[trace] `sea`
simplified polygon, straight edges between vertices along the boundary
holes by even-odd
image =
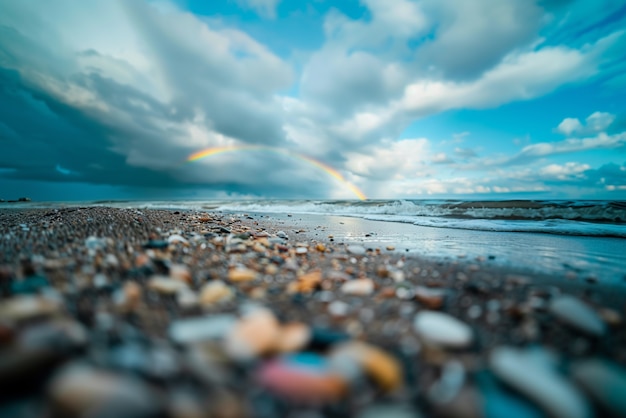
[[[44,203],[34,202],[4,203],[1,207],[55,208],[59,207],[104,206],[140,209],[196,210],[267,217],[287,230],[306,231],[315,238],[326,239],[330,236],[337,242],[383,248],[392,247],[397,251],[422,257],[446,260],[478,260],[506,267],[512,267],[567,277],[574,277],[613,285],[626,286],[626,201],[556,200],[500,200],[496,201],[440,200],[224,200],[162,201],[105,201]]]

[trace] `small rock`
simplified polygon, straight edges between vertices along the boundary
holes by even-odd
[[[49,282],[45,277],[37,275],[33,275],[21,280],[16,280],[11,283],[11,292],[14,294],[35,294],[44,288],[49,286]]]
[[[280,396],[294,402],[308,404],[321,405],[336,401],[346,393],[347,385],[344,379],[333,372],[325,358],[313,353],[302,353],[286,356],[266,363],[259,370],[259,382],[266,388]]]
[[[489,358],[490,368],[499,379],[534,401],[551,416],[557,418],[587,418],[591,416],[590,410],[583,396],[563,377],[557,374],[550,366],[549,362],[544,361],[543,353],[536,353],[531,350],[523,350],[510,347],[499,347],[493,350]]]
[[[186,245],[190,244],[189,243],[189,241],[180,235],[178,234],[174,234],[169,237],[168,236],[167,242],[170,244],[175,244],[180,243]]]
[[[57,301],[40,296],[18,296],[0,302],[0,318],[17,322],[34,318],[50,316],[61,312],[61,306]]]
[[[226,302],[232,300],[234,297],[234,293],[232,289],[223,282],[219,280],[211,281],[204,285],[200,293],[200,303],[205,306],[213,305],[213,304],[221,302]]]
[[[184,265],[180,264],[172,264],[170,267],[169,275],[173,278],[180,281],[184,282],[189,285],[193,284],[192,276],[190,271],[188,267]]]
[[[344,332],[336,331],[327,328],[323,328],[313,327],[312,329],[311,340],[309,345],[311,349],[320,350],[325,350],[334,345],[349,340],[350,336]]]
[[[60,416],[78,417],[83,416],[114,416],[122,418],[137,416],[158,416],[160,409],[158,395],[154,393],[144,384],[140,381],[127,376],[118,375],[108,372],[95,370],[85,366],[68,366],[58,374],[50,383],[48,392],[54,411]]]
[[[348,342],[334,349],[332,355],[340,355],[354,358],[361,366],[365,372],[383,391],[388,392],[394,391],[400,387],[403,381],[403,376],[402,369],[399,362],[395,358],[379,348],[362,342]]]
[[[342,271],[330,270],[332,271],[325,272],[325,277],[332,281],[343,282],[351,280],[351,276]]]
[[[164,240],[151,240],[142,246],[147,249],[164,249],[168,247],[169,246],[169,242]]]
[[[105,248],[106,246],[106,240],[102,238],[100,238],[93,236],[89,236],[85,241],[85,247],[86,247],[91,250],[101,250]]]
[[[27,350],[42,350],[53,349],[58,353],[62,353],[66,355],[73,354],[78,350],[86,346],[88,339],[87,330],[79,323],[70,319],[54,319],[52,320],[32,325],[23,330],[18,336],[17,345],[20,349]]]
[[[178,291],[176,295],[176,299],[178,306],[184,309],[190,309],[195,307],[199,305],[200,301],[198,296],[193,290],[186,288],[188,289],[182,289]]]
[[[482,398],[483,409],[484,413],[478,416],[486,418],[499,418],[503,417],[512,418],[542,418],[546,416],[539,408],[521,395],[506,389],[496,381],[492,374],[485,372],[480,372],[476,378],[479,382]]]
[[[282,239],[288,239],[288,235],[283,231],[278,231],[276,234],[276,236]]]
[[[253,270],[245,268],[235,268],[228,271],[228,279],[232,282],[244,282],[251,281],[255,280],[258,276],[257,272]]]
[[[157,292],[163,295],[174,295],[178,292],[184,289],[188,288],[187,284],[178,280],[175,280],[168,277],[160,276],[153,276],[148,282],[148,288]]]
[[[439,309],[442,307],[445,300],[446,293],[445,290],[434,288],[430,288],[422,286],[416,286],[414,290],[415,294],[415,299],[422,305],[430,309]]]
[[[135,282],[131,281],[127,281],[124,285],[122,289],[123,299],[122,303],[125,308],[132,310],[137,308],[141,301],[142,294],[142,290],[140,285]]]
[[[601,359],[588,359],[574,364],[571,369],[571,374],[575,382],[607,411],[617,417],[626,417],[626,370],[617,364]]]
[[[239,320],[228,334],[224,342],[225,350],[233,359],[244,361],[251,360],[257,357],[271,353],[276,345],[276,341],[279,339],[281,329],[278,321],[272,312],[266,309],[255,309]]]
[[[184,319],[180,319],[172,322],[169,329],[169,335],[172,340],[179,344],[185,344],[202,341],[223,339],[231,330],[237,322],[236,316],[227,314],[215,315]]]
[[[365,407],[363,410],[358,413],[357,418],[378,418],[382,417],[397,418],[421,418],[423,415],[412,405],[409,402],[403,403],[397,402],[379,403],[374,403]]]
[[[356,255],[364,255],[366,254],[366,250],[363,246],[355,245],[351,245],[347,246],[346,250],[349,254]]]
[[[327,307],[328,313],[334,317],[345,317],[350,310],[350,306],[346,303],[338,300],[333,300],[335,301],[330,302]]]
[[[598,312],[603,321],[607,323],[610,327],[619,327],[623,323],[623,319],[621,314],[617,311],[613,309],[609,308],[601,308]]]
[[[391,245],[387,245],[389,246],[386,246],[386,250],[390,251],[394,251],[395,250],[395,246]]]
[[[414,322],[414,326],[419,336],[427,342],[432,344],[450,348],[464,348],[469,346],[473,340],[473,333],[469,326],[455,318],[447,314],[433,311],[421,311],[416,316]]]
[[[367,278],[361,279],[356,279],[345,282],[341,287],[341,291],[347,294],[360,296],[364,296],[372,294],[374,290],[374,280]]]
[[[549,306],[549,311],[562,322],[582,332],[591,336],[600,337],[606,333],[606,325],[595,311],[585,303],[575,297],[564,295],[559,296],[552,300]]]
[[[295,293],[306,293],[311,292],[317,288],[321,284],[322,278],[322,274],[320,270],[315,270],[299,276],[295,282],[290,283],[290,290]]]
[[[295,251],[297,255],[303,255],[308,253],[308,249],[305,247],[297,247]]]
[[[311,339],[311,330],[309,326],[303,323],[297,322],[286,324],[281,327],[279,335],[275,345],[275,351],[282,353],[300,351],[308,345]]]

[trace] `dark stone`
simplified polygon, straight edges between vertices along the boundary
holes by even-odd
[[[47,287],[50,285],[49,281],[45,277],[38,275],[34,275],[28,277],[23,280],[13,281],[11,284],[11,294],[34,294],[38,293],[40,289]]]
[[[309,344],[309,348],[316,350],[317,349],[322,350],[326,349],[331,346],[340,342],[346,341],[350,339],[349,335],[345,333],[325,328],[313,328],[311,334],[311,340]]]
[[[142,246],[147,249],[164,249],[168,247],[169,245],[168,241],[160,240],[151,240]]]

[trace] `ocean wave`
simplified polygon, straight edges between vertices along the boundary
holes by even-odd
[[[488,231],[542,233],[569,235],[600,236],[626,238],[626,202],[598,201],[463,201],[433,200],[427,201],[393,200],[360,202],[348,201],[260,201],[228,202],[214,209],[224,211],[241,211],[271,213],[286,213],[338,215],[364,218],[369,220],[410,223],[421,226]]]

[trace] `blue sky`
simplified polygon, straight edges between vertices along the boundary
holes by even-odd
[[[626,199],[626,6],[623,1],[513,0],[311,0],[98,0],[72,1],[0,0],[0,200],[28,196],[36,200],[257,198],[356,198],[351,183],[371,198]],[[252,144],[263,148],[223,153],[191,163],[184,160],[195,151],[217,147],[246,147]],[[343,181],[305,160],[311,157],[341,174]]]

